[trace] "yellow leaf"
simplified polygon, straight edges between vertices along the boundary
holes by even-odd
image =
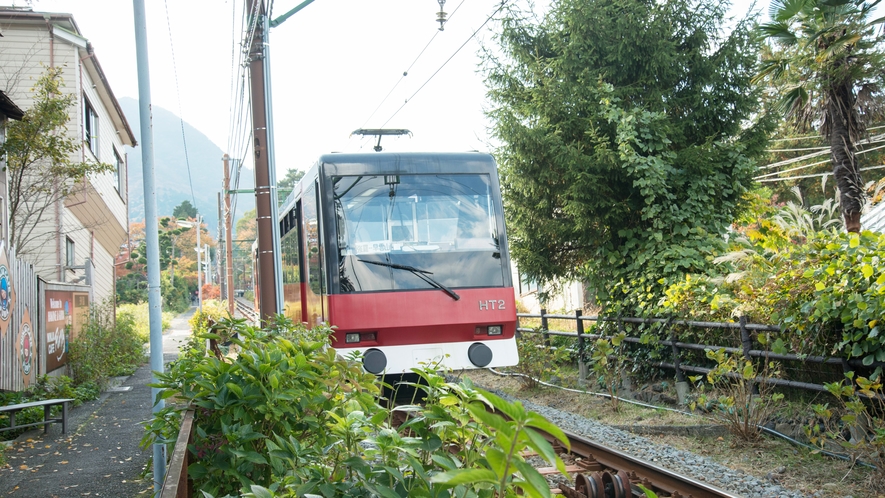
[[[827,287],[821,282],[817,282],[815,285],[815,289],[818,291],[822,291]]]
[[[849,243],[849,247],[851,248],[855,248],[859,246],[859,235],[855,233],[851,233],[853,234],[850,234]]]
[[[873,275],[874,271],[872,266],[868,264],[864,264],[862,268],[862,273],[865,278],[869,278]]]

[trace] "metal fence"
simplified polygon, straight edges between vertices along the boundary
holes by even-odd
[[[586,333],[585,322],[613,322],[620,331],[625,331],[625,324],[656,325],[662,328],[657,335],[670,338],[656,341],[657,345],[669,348],[670,361],[649,362],[648,366],[674,370],[677,381],[686,381],[686,372],[705,374],[711,372],[710,368],[682,363],[683,351],[724,350],[729,353],[738,354],[749,360],[762,357],[766,360],[799,362],[809,364],[836,365],[846,372],[859,368],[885,368],[885,363],[880,362],[864,365],[861,360],[836,357],[787,354],[780,354],[756,347],[750,332],[781,332],[781,328],[773,325],[748,323],[746,317],[742,317],[736,322],[710,322],[663,318],[611,317],[582,314],[582,310],[576,310],[574,314],[549,314],[542,308],[540,314],[518,313],[518,319],[540,319],[540,328],[517,326],[518,333],[538,333],[543,334],[549,346],[551,336],[572,337],[576,339],[579,375],[583,378],[587,375],[585,356],[587,349],[586,341],[612,337],[608,335]],[[689,343],[677,341],[673,327],[677,325],[686,327],[732,329],[740,332],[741,347]],[[780,378],[760,378],[755,381],[794,388],[825,392],[825,385]],[[549,330],[550,319],[574,320],[576,332]],[[627,335],[625,342],[641,344],[642,338]]]

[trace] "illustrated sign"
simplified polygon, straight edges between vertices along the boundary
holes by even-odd
[[[89,306],[88,293],[46,290],[44,303],[46,340],[45,348],[46,358],[46,372],[50,372],[65,365],[68,360],[68,342],[75,337],[80,328],[83,317]]]
[[[28,307],[25,306],[22,321],[19,330],[18,339],[16,342],[16,351],[20,364],[24,389],[28,388],[36,371],[35,336],[33,330]]]
[[[4,243],[0,240],[0,337],[5,336],[8,330],[15,301],[15,297],[6,247]]]

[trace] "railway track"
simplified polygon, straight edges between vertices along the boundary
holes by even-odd
[[[739,496],[642,460],[620,451],[610,448],[577,434],[566,432],[571,448],[568,453],[551,435],[542,433],[560,455],[567,454],[566,459],[576,462],[566,467],[572,480],[570,484],[560,483],[550,491],[570,498],[625,498],[645,495],[636,484],[639,484],[656,493],[658,497],[689,498],[712,497],[735,498]],[[558,474],[555,468],[537,468],[541,474],[547,476]]]
[[[245,298],[235,297],[235,312],[245,318],[251,323],[257,323],[259,320],[259,313],[254,310],[254,304]]]

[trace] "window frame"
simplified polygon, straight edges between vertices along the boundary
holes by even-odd
[[[87,146],[87,149],[94,155],[96,159],[99,159],[99,121],[97,113],[88,98],[84,94],[83,101],[83,117],[84,121],[83,126],[83,139]]]
[[[70,237],[66,237],[65,246],[65,264],[68,270],[74,271],[71,267],[75,266],[75,259],[76,249],[75,242]]]

